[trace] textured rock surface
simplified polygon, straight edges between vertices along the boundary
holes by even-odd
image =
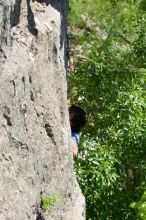
[[[65,62],[66,58],[65,46],[66,42],[66,25],[67,3],[65,0],[45,0],[41,1],[19,0],[0,0],[0,41],[1,45],[0,50],[0,149],[0,220],[80,220],[85,219],[84,214],[84,199],[76,182],[73,171],[72,156],[70,145],[70,133],[67,108],[67,91]],[[40,207],[41,197],[44,194],[50,196],[54,195],[59,195],[60,199],[58,203],[52,208],[51,213],[43,212]]]

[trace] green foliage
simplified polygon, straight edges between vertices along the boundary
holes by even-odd
[[[60,197],[58,194],[55,194],[51,195],[42,195],[41,202],[41,208],[44,212],[48,212],[50,214],[55,206],[60,203],[61,198]]]
[[[141,220],[145,220],[146,218],[146,191],[145,191],[142,196],[140,201],[139,202],[135,202],[131,204],[131,208],[137,209],[136,210],[138,213],[138,215]]]
[[[117,54],[115,58],[111,52],[108,56],[103,54],[103,59],[94,52],[88,59],[83,62],[78,64],[75,75],[71,75],[73,88],[71,95],[74,99],[73,102],[77,102],[85,107],[90,116],[89,121],[89,125],[86,130],[86,134],[84,138],[84,142],[87,142],[87,136],[94,144],[94,154],[89,143],[86,147],[81,146],[81,152],[83,149],[82,157],[86,156],[85,161],[91,160],[92,164],[84,163],[77,163],[77,174],[81,177],[79,180],[87,201],[87,208],[90,207],[87,211],[92,210],[89,214],[89,216],[94,214],[95,218],[108,219],[115,219],[120,215],[122,219],[127,219],[134,218],[133,213],[129,206],[133,199],[137,199],[141,192],[141,189],[137,189],[136,185],[139,185],[143,179],[146,172],[145,162],[146,162],[145,156],[146,150],[145,146],[146,136],[146,131],[145,127],[146,123],[145,112],[144,110],[146,105],[145,100],[145,92],[144,88],[145,84],[146,72],[144,69],[139,69],[138,72],[134,69],[128,68],[123,75],[123,60],[121,67],[117,60]],[[98,170],[100,170],[100,160],[104,160],[102,166],[104,170],[105,179],[109,179],[109,182],[113,178],[114,172],[108,168],[114,164],[115,172],[115,183],[111,182],[110,192],[108,192],[108,182],[104,181],[101,172],[98,175]],[[103,181],[96,188],[93,177],[89,182],[89,175]],[[129,179],[128,174],[128,169],[132,169],[135,176]],[[104,197],[103,195],[97,199],[95,196],[96,192],[98,194],[101,189],[104,193]],[[108,164],[104,157],[104,152],[107,148],[107,159],[109,156]],[[93,169],[93,163],[97,163],[96,169]],[[100,153],[97,146],[97,142],[100,147]],[[115,165],[116,160],[121,162]],[[114,213],[109,213],[110,209]],[[89,168],[90,175],[87,173]],[[76,76],[80,74],[80,78]],[[108,200],[108,204],[104,202]],[[110,157],[111,154],[115,157]],[[115,63],[114,61],[110,59],[115,59]],[[85,182],[85,175],[87,180]],[[94,196],[92,193],[94,190]],[[85,155],[84,148],[86,151]]]
[[[128,40],[133,40],[137,35],[137,19],[139,15],[139,11],[140,3],[139,1],[124,1],[98,0],[94,1],[90,0],[87,1],[83,0],[70,0],[71,7],[71,11],[69,17],[71,23],[70,28],[71,33],[73,33],[74,37],[73,45],[75,46],[80,45],[86,54],[91,46],[99,47],[108,42],[111,37],[116,38],[116,41],[120,43],[124,42],[128,42]],[[77,47],[74,48],[74,54],[78,53],[80,49]]]
[[[94,143],[94,141],[88,142],[87,141],[88,138],[86,138],[86,143],[82,144],[82,148],[81,150],[80,157],[76,159],[76,167],[75,165],[77,177],[83,192],[86,197],[87,209],[87,217],[89,217],[94,220],[95,219],[100,219],[102,216],[102,219],[106,219],[107,215],[107,211],[110,212],[111,200],[111,196],[113,199],[113,195],[114,191],[120,188],[120,183],[118,183],[119,179],[119,175],[117,174],[117,170],[120,165],[120,162],[116,159],[112,153],[113,152],[109,153],[108,149],[104,146],[100,146],[98,143]]]
[[[83,60],[75,58],[75,69],[69,76],[69,94],[73,103],[77,103],[85,108],[89,115],[89,122],[82,136],[82,142],[80,148],[80,155],[76,162],[76,171],[79,182],[86,199],[87,205],[87,219],[112,220],[119,219],[124,220],[128,219],[137,220],[141,214],[144,215],[145,202],[141,197],[145,190],[146,162],[146,69],[146,24],[146,16],[144,8],[142,8],[143,1],[138,0],[132,1],[93,1],[71,0],[72,11],[70,15],[71,26],[70,29],[75,38],[72,48],[74,55],[84,55]],[[129,206],[133,201],[137,201],[133,205]],[[80,15],[86,16],[83,20]],[[77,48],[80,44],[80,50],[73,48]],[[85,34],[88,27],[88,35]]]

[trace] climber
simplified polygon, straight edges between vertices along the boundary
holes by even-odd
[[[75,105],[71,105],[69,108],[69,115],[71,128],[72,136],[73,144],[72,142],[72,147],[73,155],[76,156],[77,156],[78,152],[78,146],[80,142],[80,138],[79,134],[85,125],[86,125],[87,121],[87,114],[84,110],[84,109],[79,106]]]

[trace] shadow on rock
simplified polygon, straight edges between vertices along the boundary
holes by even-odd
[[[30,4],[30,0],[26,0],[27,8],[27,14],[28,26],[27,26],[29,31],[32,35],[36,36],[38,35],[38,31],[35,26],[34,15],[31,8]],[[11,27],[13,27],[19,24],[20,21],[21,7],[22,0],[16,0],[14,7],[14,9],[15,10],[11,11],[10,21],[11,25]]]

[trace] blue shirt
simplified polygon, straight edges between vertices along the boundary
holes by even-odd
[[[80,142],[80,138],[78,133],[74,133],[74,131],[72,134],[72,138],[74,142],[75,142],[78,146]]]

